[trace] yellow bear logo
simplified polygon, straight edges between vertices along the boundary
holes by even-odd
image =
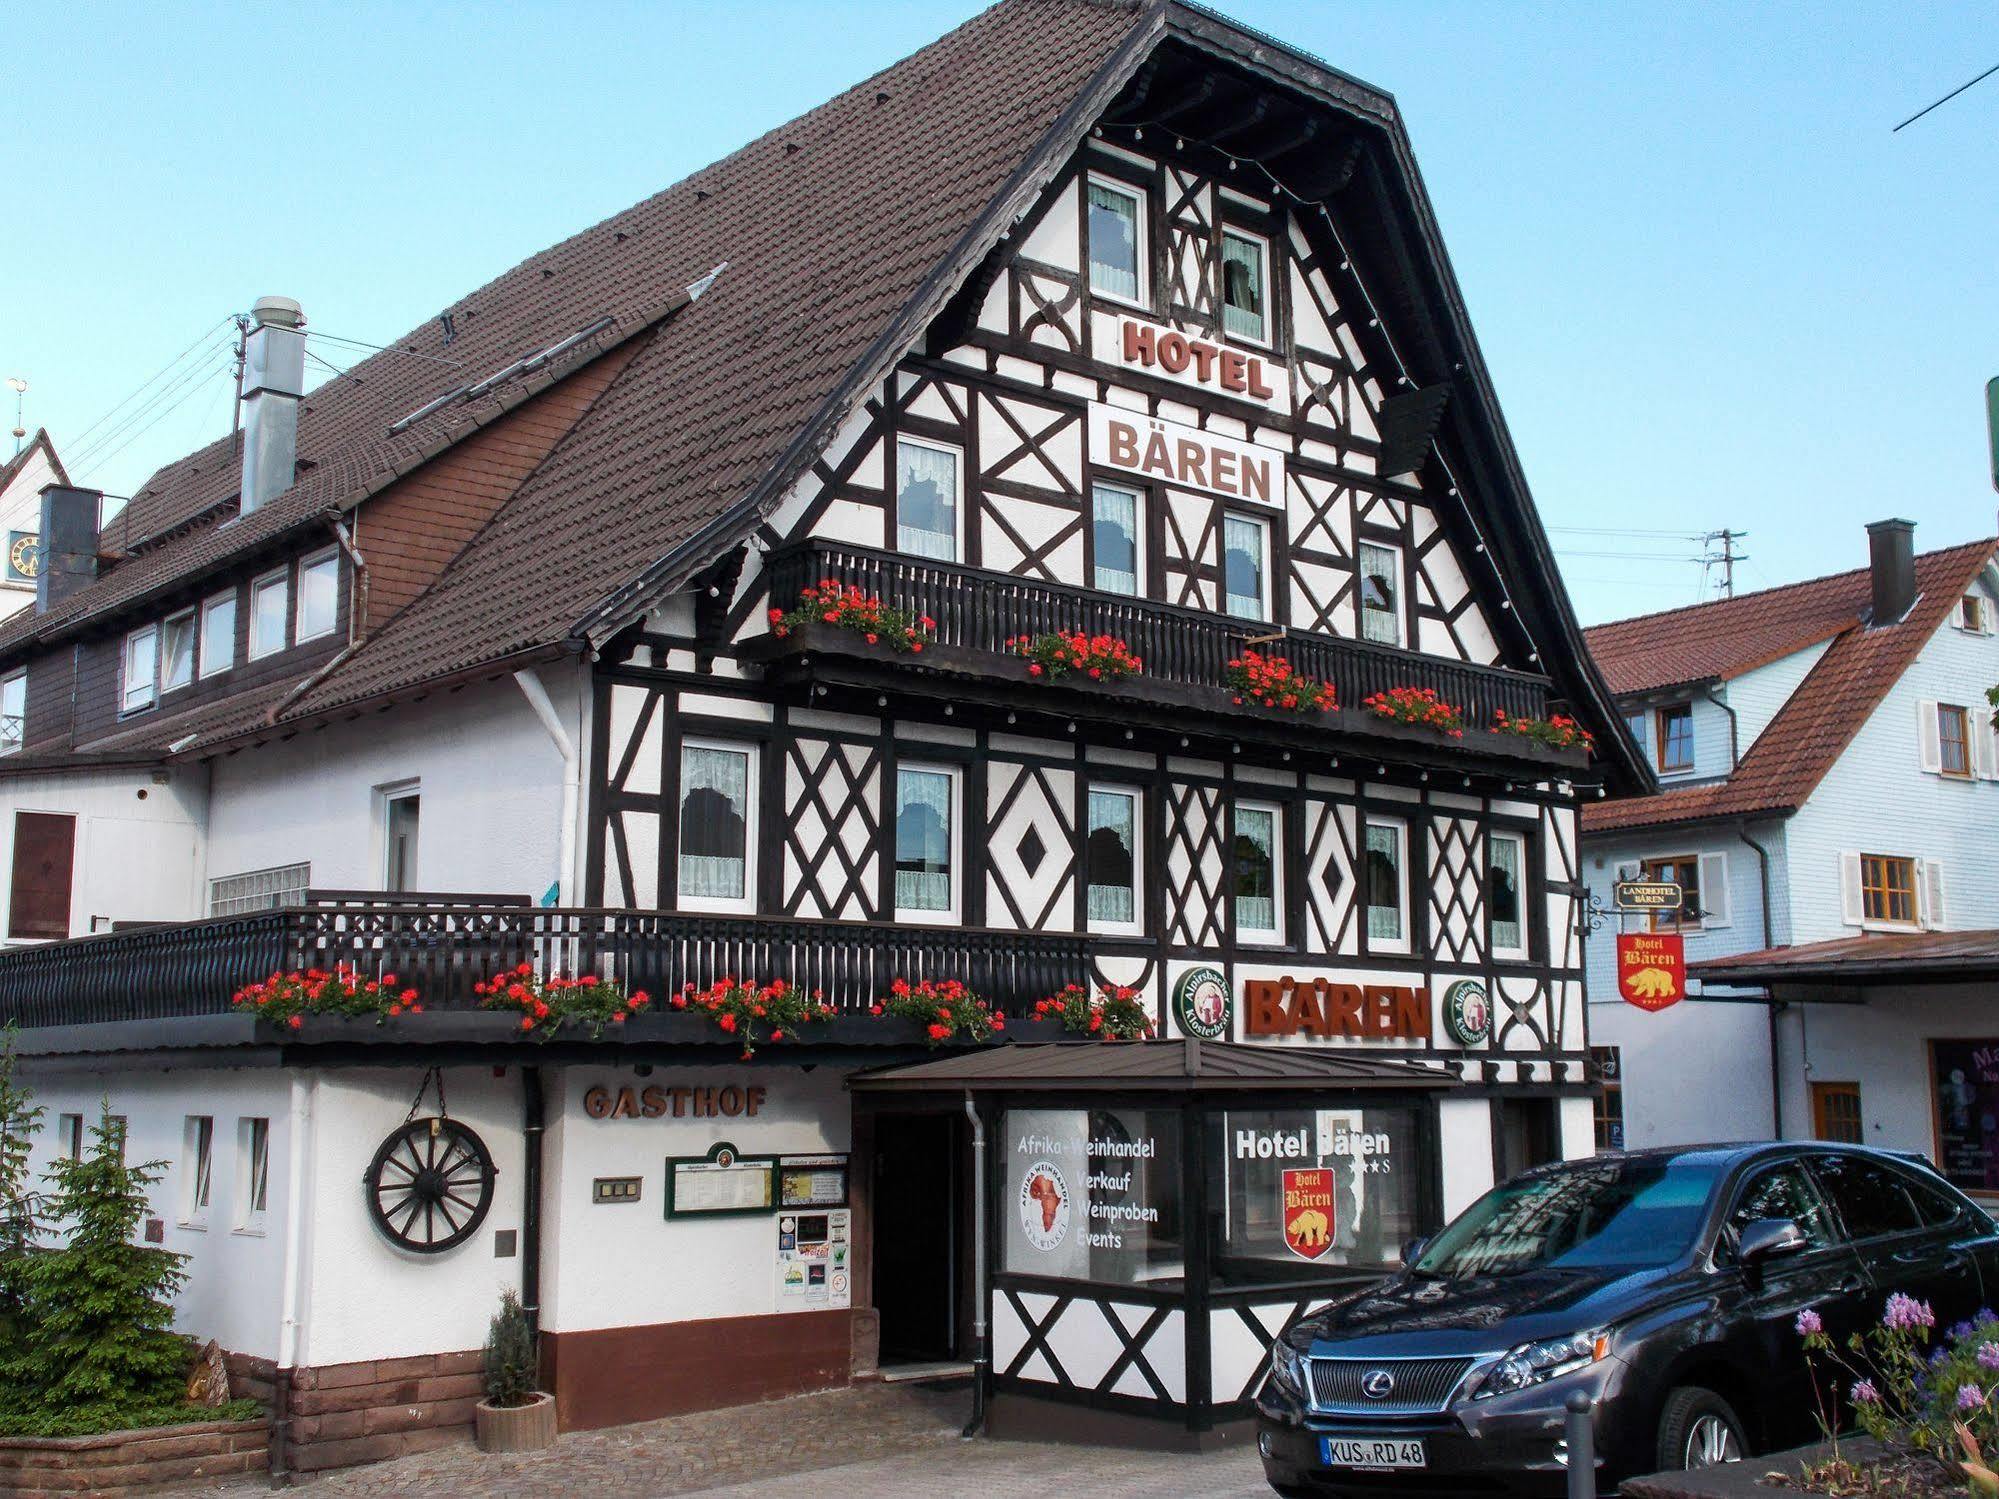
[[[1329,1234],[1328,1220],[1325,1213],[1316,1209],[1307,1209],[1294,1216],[1287,1225],[1287,1233],[1301,1245],[1307,1247],[1317,1247],[1326,1244]]]
[[[1639,998],[1660,998],[1672,995],[1677,987],[1673,975],[1667,971],[1656,967],[1648,967],[1631,976],[1628,981],[1629,992]]]

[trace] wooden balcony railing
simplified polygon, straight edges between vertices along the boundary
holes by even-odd
[[[880,597],[884,603],[933,618],[939,645],[999,653],[1013,637],[1059,631],[1112,635],[1125,641],[1145,662],[1145,678],[1220,689],[1226,663],[1241,652],[1245,639],[1274,627],[1214,613],[813,538],[775,553],[770,562],[773,605],[788,609],[802,589],[828,577]],[[1295,631],[1267,649],[1282,654],[1302,674],[1334,684],[1339,705],[1354,709],[1375,692],[1403,686],[1430,687],[1463,709],[1468,723],[1486,728],[1501,710],[1511,717],[1546,717],[1551,687],[1544,676],[1444,659],[1361,640]]]
[[[516,904],[437,904],[352,903],[284,908],[207,921],[153,926],[0,952],[0,1022],[30,1027],[226,1014],[235,991],[274,972],[348,964],[373,977],[389,972],[421,994],[427,1011],[476,1008],[473,984],[526,960],[543,972],[598,973],[661,996],[730,976],[766,982],[780,978],[823,994],[835,1007],[857,1012],[883,995],[895,977],[954,979],[1013,1009],[1086,977],[1087,937],[1077,935],[613,909],[541,908]]]

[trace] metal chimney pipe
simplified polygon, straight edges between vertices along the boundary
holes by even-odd
[[[246,516],[293,485],[296,470],[298,414],[303,391],[305,334],[301,305],[288,297],[259,297],[251,312],[252,326],[245,339],[242,402],[243,447],[239,513]]]
[[[1914,523],[1905,519],[1888,519],[1868,524],[1866,528],[1869,537],[1872,602],[1871,627],[1892,624],[1905,617],[1917,599],[1913,546]]]

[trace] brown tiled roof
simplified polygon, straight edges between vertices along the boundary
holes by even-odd
[[[1867,569],[1601,628],[1602,632],[1642,625],[1664,651],[1678,650],[1677,636],[1705,637],[1709,610],[1725,612],[1723,637],[1744,643],[1739,658],[1716,650],[1709,659],[1714,669],[1676,678],[1677,665],[1654,675],[1654,685],[1736,675],[1822,638],[1806,620],[1845,617],[1846,625],[1725,781],[1671,789],[1654,796],[1601,802],[1584,808],[1584,832],[1786,813],[1802,805],[1858,730],[1998,550],[1999,539],[1987,539],[1917,557],[1918,601],[1902,621],[1874,629],[1857,622],[1868,611],[1872,587]],[[1616,641],[1627,661],[1642,659],[1636,629]],[[1757,600],[1773,596],[1767,631],[1753,628]],[[1793,608],[1790,599],[1803,594],[1810,606]],[[1787,650],[1776,647],[1785,638],[1795,641]],[[1593,649],[1600,631],[1588,631]]]
[[[1772,948],[1696,961],[1688,966],[1691,973],[1710,983],[1822,982],[1838,983],[1944,981],[1999,976],[1999,929],[1966,931],[1868,934],[1808,944]]]

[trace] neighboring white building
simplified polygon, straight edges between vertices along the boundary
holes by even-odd
[[[1607,908],[1618,878],[1669,878],[1687,887],[1686,949],[1700,994],[1655,1014],[1619,1002],[1613,963],[1614,933],[1655,923],[1653,917],[1612,915],[1588,941],[1593,1040],[1616,1077],[1611,1114],[1621,1105],[1623,1143],[1634,1145],[1784,1136],[1850,1139],[1942,1158],[1930,1070],[1953,1039],[1999,1033],[1999,1013],[1963,1003],[1979,991],[1871,996],[1867,1003],[1810,1003],[1787,981],[1770,1000],[1770,964],[1810,965],[1824,944],[1862,942],[1869,964],[1925,949],[1908,934],[1964,934],[1999,928],[1999,751],[1986,692],[1999,681],[1999,575],[1991,539],[1915,556],[1908,521],[1870,526],[1870,568],[1591,629],[1590,646],[1660,777],[1659,796],[1599,803],[1584,812],[1586,876],[1593,898]],[[1823,1000],[1857,998],[1845,987],[1818,991]]]
[[[0,614],[2,620],[34,602],[39,556],[40,494],[49,485],[65,485],[70,482],[46,429],[39,429],[11,458],[0,465]]]
[[[1017,1428],[1109,1411],[1202,1431],[1246,1418],[1270,1335],[1304,1303],[1374,1275],[1504,1173],[1593,1149],[1581,944],[1578,786],[1648,787],[1567,604],[1388,98],[1193,6],[1007,0],[901,64],[644,203],[524,263],[303,402],[300,309],[265,298],[248,333],[241,453],[221,439],[143,486],[102,558],[90,491],[48,489],[38,607],[0,625],[0,680],[24,725],[0,755],[7,851],[0,989],[51,1117],[84,1117],[107,1095],[142,1154],[172,1162],[155,1231],[192,1263],[180,1319],[292,1394],[339,1383],[342,1408],[283,1407],[282,1461],[322,1468],[448,1439],[469,1420],[476,1353],[501,1285],[520,1286],[565,1426],[596,1426],[841,1383],[884,1359],[974,1361]],[[473,983],[523,962],[673,994],[731,976],[820,990],[840,1014],[747,1057],[704,1016],[651,1013],[595,1038],[481,1011]],[[1008,1011],[1007,1037],[1061,1038],[1031,1007],[1068,984],[1130,988],[1162,1039],[1112,1052],[964,1050],[980,1078],[855,1074],[928,1056],[917,1024],[869,1013],[897,978],[964,981]],[[274,1027],[229,1007],[240,984],[342,960],[418,990],[425,1013]],[[813,620],[772,628],[825,579],[931,623],[920,651]],[[1057,630],[1118,637],[1145,659],[1133,681],[1036,676],[1014,644]],[[1256,647],[1339,692],[1324,714],[1258,705],[1226,677]],[[1425,687],[1464,712],[1463,735],[1383,719],[1368,696]],[[1499,729],[1561,712],[1589,725],[1601,757]],[[988,1188],[1005,1213],[975,1258],[972,1204]],[[1285,190],[1230,163],[1251,141]]]

